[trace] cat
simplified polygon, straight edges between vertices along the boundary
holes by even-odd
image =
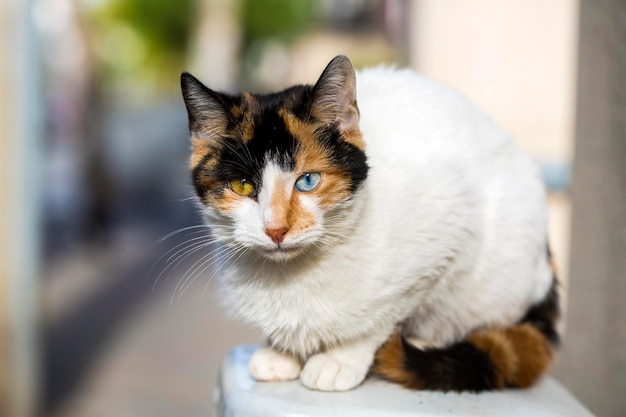
[[[339,55],[328,64],[315,85],[297,85],[272,94],[226,94],[209,89],[189,73],[181,74],[182,93],[188,114],[192,148],[190,169],[199,207],[214,235],[231,253],[219,280],[223,297],[238,318],[263,330],[268,342],[254,352],[248,367],[256,381],[300,380],[309,389],[341,392],[359,386],[370,373],[413,389],[477,391],[529,386],[547,369],[559,340],[557,283],[547,245],[546,197],[538,168],[491,119],[457,93],[408,69],[378,67],[356,72],[347,56]]]

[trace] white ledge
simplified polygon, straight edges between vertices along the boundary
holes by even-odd
[[[545,377],[531,389],[498,391],[478,394],[464,393],[446,393],[408,390],[396,385],[370,377],[357,389],[346,392],[322,392],[308,390],[297,381],[276,383],[263,383],[254,381],[247,370],[248,361],[256,345],[239,346],[231,351],[223,363],[219,385],[215,398],[218,416],[231,417],[357,417],[453,416],[536,417],[586,417],[593,416],[570,393],[551,377]]]

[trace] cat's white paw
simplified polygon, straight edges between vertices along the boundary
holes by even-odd
[[[305,386],[311,389],[325,391],[346,391],[354,388],[363,382],[369,368],[369,364],[362,365],[358,365],[342,363],[326,353],[321,353],[312,356],[308,359],[300,376],[300,380]]]
[[[249,362],[249,370],[252,376],[259,381],[272,381],[272,382],[293,380],[298,378],[301,370],[301,366],[298,360],[288,355],[276,351],[268,347],[261,347],[256,350]]]

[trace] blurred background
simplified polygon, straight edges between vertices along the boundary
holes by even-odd
[[[213,279],[219,267],[197,261],[213,248],[203,245],[186,166],[189,149],[186,116],[178,85],[180,71],[189,70],[215,89],[268,91],[299,82],[314,82],[329,60],[338,53],[348,54],[357,68],[386,62],[412,67],[461,91],[494,117],[540,163],[549,192],[551,245],[569,296],[567,335],[553,374],[598,416],[626,416],[626,308],[621,300],[626,297],[626,5],[618,0],[475,0],[468,2],[445,0],[1,0],[0,5],[0,341],[0,416],[211,416],[212,392],[222,357],[232,345],[261,341],[261,335],[227,318]]]

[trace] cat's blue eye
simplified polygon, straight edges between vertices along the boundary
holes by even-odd
[[[307,172],[302,175],[296,180],[295,187],[298,191],[303,192],[308,192],[313,190],[317,187],[320,182],[321,178],[321,174],[316,172]]]

